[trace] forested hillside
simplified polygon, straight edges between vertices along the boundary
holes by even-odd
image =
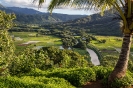
[[[51,16],[50,13],[44,13],[31,9],[25,8],[13,7],[9,7],[7,8],[1,5],[0,8],[2,10],[6,11],[8,13],[15,13],[16,15],[16,19],[14,21],[18,24],[35,24],[44,25],[40,27],[45,27],[43,28],[51,30],[55,29],[64,30],[64,29],[71,30],[85,30],[90,31],[90,33],[101,35],[110,35],[121,36],[120,24],[120,20],[112,20],[119,17],[115,12],[112,14],[111,15],[109,11],[106,11],[104,16],[101,16],[100,13],[94,14],[89,16],[83,15],[73,15],[61,14],[53,13]]]
[[[16,14],[17,18],[15,21],[16,22],[22,24],[49,24],[53,23],[64,22],[74,19],[82,17],[85,17],[81,15],[82,16],[78,15],[73,15],[59,14],[53,13],[51,16],[50,13],[45,13],[43,14],[36,14],[32,15],[22,14],[24,15],[20,14]]]
[[[43,13],[33,9],[27,8],[15,7],[7,7],[7,8],[12,10],[16,12],[18,12],[22,14],[27,14],[31,15],[36,14],[43,14]]]
[[[111,35],[120,36],[121,34],[120,25],[120,21],[121,20],[115,19],[119,17],[116,13],[110,14],[109,13],[111,12],[107,11],[106,11],[104,16],[101,16],[100,13],[95,14],[85,17],[73,20],[66,22],[61,23],[53,25],[43,25],[44,28],[51,29],[56,29],[65,30],[63,29],[72,30],[87,30],[91,32],[89,33],[92,33],[100,35]]]
[[[1,5],[0,8],[0,10],[5,11],[7,13],[15,13],[16,15],[16,19],[14,21],[19,24],[48,24],[60,22],[65,22],[71,20],[72,20],[79,18],[87,16],[85,15],[73,15],[61,14],[53,13],[51,16],[50,13],[44,13],[31,9],[26,8],[12,7],[5,7]]]

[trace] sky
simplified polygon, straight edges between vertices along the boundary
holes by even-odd
[[[6,7],[19,7],[26,8],[30,8],[43,12],[47,12],[47,8],[49,4],[49,2],[52,0],[46,0],[46,1],[42,6],[42,7],[38,9],[38,4],[37,3],[33,3],[32,4],[33,0],[0,0],[0,4],[1,4]],[[53,12],[56,13],[69,14],[76,15],[74,14],[79,15],[90,15],[97,12],[93,11],[76,10],[71,8],[65,8],[63,9],[54,9]]]

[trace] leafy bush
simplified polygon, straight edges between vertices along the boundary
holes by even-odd
[[[71,83],[69,83],[65,80],[61,78],[51,78],[41,77],[37,77],[25,76],[20,78],[14,77],[0,78],[0,84],[3,84],[1,85],[0,86],[0,88],[76,88],[73,86],[69,84]]]
[[[5,74],[7,74],[8,70],[7,68],[9,64],[12,59],[14,54],[14,50],[15,48],[12,40],[10,36],[9,36],[7,31],[5,30],[0,30],[0,75]],[[1,70],[4,69],[6,70]]]
[[[133,72],[133,61],[130,59],[129,58],[128,65],[128,70],[132,72]]]
[[[1,55],[0,59],[1,59],[5,58],[3,59],[8,60],[11,58],[12,58],[13,54],[14,54],[14,50],[15,48],[12,40],[7,31],[8,30],[0,30],[0,57]]]
[[[108,78],[113,69],[114,68],[109,67],[97,66],[93,67],[92,68],[95,72],[97,80],[102,80],[103,86],[106,88],[108,84]],[[133,78],[132,77],[133,73],[132,73],[129,71],[128,70],[125,77],[121,79],[117,79],[112,83],[111,88],[124,88],[122,87],[126,88],[125,87],[127,88],[131,86],[132,84],[133,86]]]
[[[107,55],[105,56],[104,57],[104,58],[100,60],[100,65],[106,67],[114,67],[116,64],[118,60],[118,57],[117,56]],[[133,72],[133,61],[130,59],[129,58],[128,65],[128,70],[132,72]]]
[[[130,88],[131,85],[133,85],[133,81],[132,74],[130,71],[127,71],[126,76],[120,79],[116,79],[112,82],[111,87],[112,88]],[[107,73],[106,75],[102,80],[103,86],[106,88],[108,88],[107,84],[108,86],[108,78],[110,73],[111,73],[110,71],[108,75]]]
[[[9,66],[9,71],[11,75],[19,75],[21,74],[30,72],[32,69],[38,68],[43,70],[49,68],[51,68],[52,67],[50,59],[49,59],[45,53],[42,53],[43,51],[36,54],[36,51],[35,51],[31,49],[27,48],[28,49],[24,49],[26,50],[24,51],[17,56],[15,57],[14,58],[11,62]]]
[[[6,87],[7,88],[32,88],[33,87],[34,88],[35,86],[41,88],[46,88],[42,86],[46,86],[42,83],[36,82],[32,80],[28,80],[27,82],[27,80],[23,80],[16,77],[8,77],[6,78],[0,78],[0,82],[4,83],[4,86],[5,87],[3,87],[0,86],[0,88],[2,88]]]
[[[41,82],[45,84],[52,84],[56,87],[59,88],[63,87],[61,88],[74,88],[74,86],[73,86],[67,81],[62,78],[58,78],[52,77],[48,78],[44,77],[39,76],[41,77],[33,77],[31,78],[29,75],[30,79],[36,80],[35,81]],[[26,78],[27,78],[27,77],[26,76]]]
[[[71,70],[67,72],[63,72],[65,73],[63,74],[60,74],[60,77],[62,75],[63,78],[69,81],[72,85],[77,86],[77,87],[82,85],[89,81],[95,81],[96,79],[96,75],[92,69],[90,68],[91,69],[88,68],[86,69],[79,69]]]
[[[52,70],[47,71],[43,71],[36,69],[37,70],[26,75],[39,76],[45,76],[51,78],[49,77],[54,77],[63,78],[69,82],[73,85],[78,87],[79,86],[80,86],[89,81],[96,81],[96,75],[94,71],[92,70],[94,69],[88,68],[75,68],[71,69],[57,69],[50,71]]]
[[[15,14],[6,14],[5,12],[1,11],[0,12],[0,75],[3,75],[3,72],[5,74],[9,71],[7,69],[8,65],[13,57],[15,47],[14,49],[14,45],[12,40],[10,36],[9,35],[7,30],[11,28],[13,25],[13,21],[11,20],[15,19]]]
[[[108,67],[98,66],[94,66],[96,67],[92,67],[92,68],[95,72],[97,80],[101,80],[109,76],[109,75],[112,71],[113,69]]]
[[[102,58],[100,62],[102,63],[99,63],[103,66],[108,67],[114,67],[116,64],[118,60],[118,57],[117,56],[108,55],[104,56],[103,60]]]
[[[124,88],[122,87],[130,88],[131,85],[133,85],[133,78],[128,74],[126,74],[126,76],[120,79],[115,79],[112,84],[111,87],[114,88]]]
[[[84,67],[88,66],[88,62],[85,60],[85,56],[79,54],[79,53],[69,50],[59,50],[58,48],[52,47],[43,47],[43,51],[47,53],[44,54],[47,54],[48,58],[52,61],[53,61],[54,65],[57,66],[58,64],[58,67],[68,68],[79,67]]]
[[[35,68],[35,62],[34,64],[35,58],[34,59],[35,55],[28,49],[27,48],[24,52],[20,53],[21,54],[15,57],[14,58],[9,65],[9,68],[8,66],[10,74],[13,75],[18,75],[22,73],[26,73],[31,71],[31,70]]]
[[[59,50],[58,48],[52,47],[45,47],[41,50],[33,50],[28,48],[17,56],[15,57],[14,58],[11,62],[9,66],[9,70],[11,75],[19,75],[21,74],[30,72],[33,69],[38,68],[42,70],[46,70],[52,68],[67,68],[82,67],[86,67],[88,66],[88,62],[85,60],[84,56],[83,56],[76,52],[65,50]]]
[[[57,88],[61,88],[62,86],[65,86],[63,88],[68,88],[67,86],[71,84],[68,83],[65,81],[66,80],[71,83],[73,86],[79,87],[87,82],[90,82],[90,81],[102,80],[103,85],[106,87],[107,84],[108,83],[108,78],[113,69],[108,67],[103,67],[103,66],[95,66],[91,68],[69,68],[69,69],[68,68],[53,68],[48,70],[50,70],[43,71],[37,68],[35,69],[34,70],[32,69],[32,71],[28,73],[25,74],[23,74],[24,76],[21,75],[21,78],[20,79],[21,79],[21,82],[20,82],[20,80],[18,81],[18,78],[15,79],[15,80],[13,79],[14,80],[13,82],[15,81],[15,83],[18,82],[17,85],[20,86],[22,85],[22,86],[26,86],[27,87],[27,85],[30,85],[31,86],[32,85],[32,86],[35,86],[35,85],[38,86],[38,88],[45,88],[44,86],[46,86],[46,85],[44,85],[44,84],[49,84],[50,82],[51,86],[53,86],[53,88],[56,88],[56,86],[58,86]],[[112,85],[112,88],[121,88],[122,86],[129,86],[132,85],[133,82],[132,75],[133,73],[130,72],[130,71],[127,71],[127,75],[126,75],[127,76],[119,80],[116,79]],[[5,84],[3,84],[3,81],[0,80],[0,83],[1,85],[5,85]],[[25,82],[28,83],[28,80],[30,84],[25,84]],[[19,82],[21,83],[21,85],[19,85]],[[35,84],[31,84],[31,83],[35,83]],[[46,87],[46,88],[50,88],[50,87]],[[40,83],[43,83],[43,84],[40,84]],[[47,86],[50,86],[50,85],[47,85]],[[40,87],[40,86],[43,86],[43,87]],[[48,78],[46,78],[47,76]],[[17,79],[17,81],[15,81]],[[23,82],[22,80],[24,80]],[[54,85],[57,84],[57,85]],[[26,76],[26,75],[28,75]],[[62,82],[64,82],[62,83]],[[12,84],[12,85],[14,85]],[[65,85],[65,84],[67,84]],[[13,77],[12,77],[13,78]],[[8,79],[9,80],[9,79]],[[65,80],[64,79],[65,79]],[[63,81],[64,80],[64,81]],[[6,83],[6,82],[5,82]],[[21,83],[22,82],[22,83]],[[22,84],[23,84],[23,85]],[[52,87],[51,87],[52,88]]]

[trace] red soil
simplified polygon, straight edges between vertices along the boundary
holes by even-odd
[[[84,86],[83,84],[82,88],[104,88],[101,81],[97,81],[95,82],[87,82]],[[128,87],[122,87],[125,88],[130,88]],[[132,88],[133,88],[133,86],[129,87]]]
[[[82,88],[103,88],[102,85],[101,81],[98,81],[94,82],[87,82],[84,86],[83,84]]]

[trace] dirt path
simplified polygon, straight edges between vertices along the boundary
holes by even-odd
[[[102,85],[101,81],[97,81],[95,82],[89,82],[82,86],[82,88],[103,88]]]

